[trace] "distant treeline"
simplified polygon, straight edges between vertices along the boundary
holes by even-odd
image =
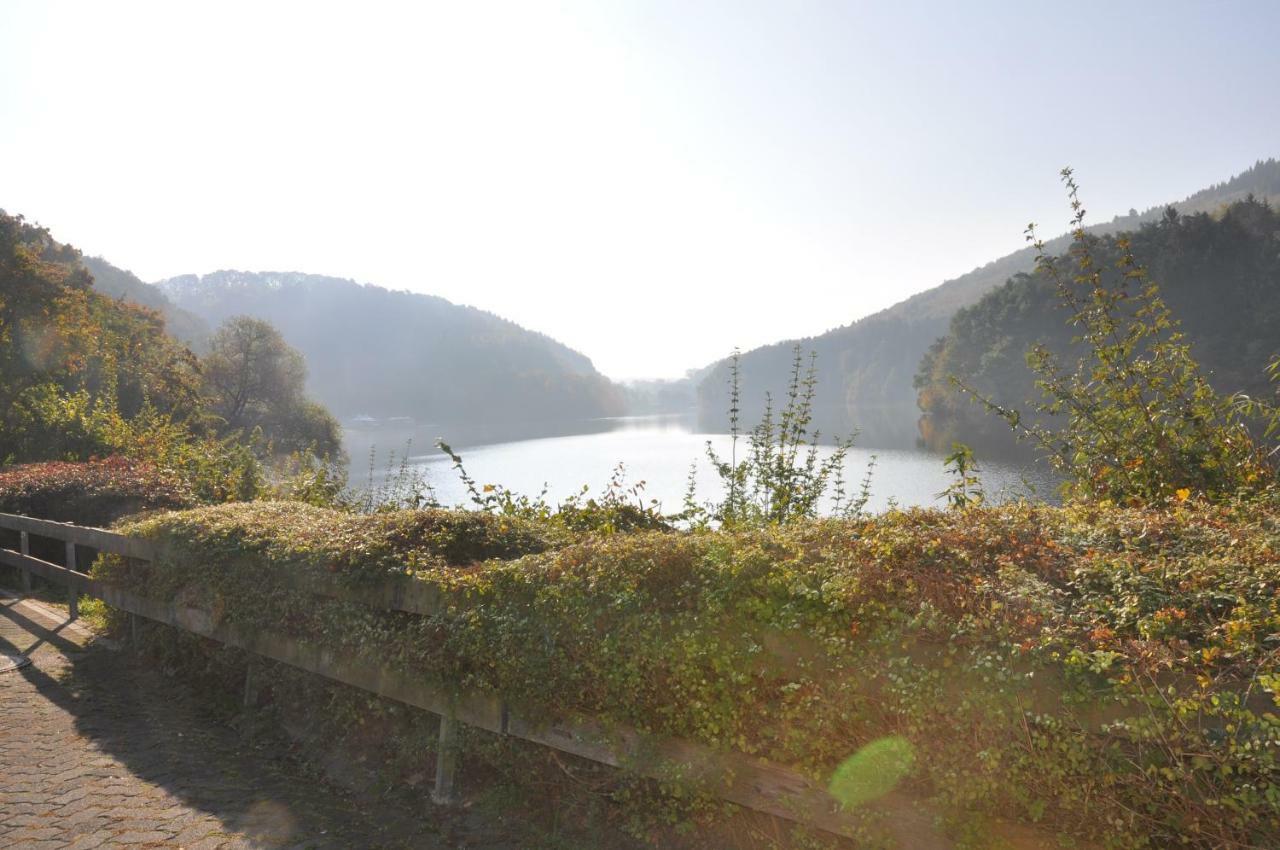
[[[223,271],[202,276],[189,275],[160,282],[159,288],[175,306],[213,326],[238,313],[268,320],[280,330],[286,341],[305,356],[309,369],[308,390],[339,416],[410,417],[423,423],[519,420],[581,419],[623,414],[626,407],[621,389],[599,373],[587,357],[550,338],[480,309],[457,305],[439,297],[388,289],[320,275]]]
[[[1028,246],[877,313],[812,338],[785,341],[744,352],[740,360],[742,397],[748,419],[758,415],[766,390],[778,394],[784,387],[795,343],[818,354],[819,385],[816,397],[835,423],[849,426],[887,417],[892,410],[895,427],[885,434],[898,434],[897,444],[915,429],[917,390],[912,384],[922,358],[938,338],[948,334],[952,317],[962,308],[969,307],[1016,275],[1033,271],[1036,251]],[[1280,200],[1280,160],[1268,159],[1221,183],[1203,189],[1172,205],[1181,216],[1192,217],[1199,212],[1220,215],[1225,207],[1251,196],[1274,203]],[[728,404],[728,360],[709,368],[697,388],[699,418],[709,426],[725,427]],[[1141,211],[1133,210],[1087,229],[1094,236],[1112,235],[1162,220],[1165,204]],[[1049,252],[1064,252],[1070,243],[1069,234],[1047,241]],[[1206,351],[1205,360],[1220,373],[1223,369]],[[856,281],[860,286],[875,286],[877,281]],[[1248,366],[1262,366],[1260,359]],[[1012,355],[1020,360],[1021,350]]]
[[[1134,255],[1148,270],[1174,314],[1215,389],[1225,394],[1240,391],[1256,396],[1274,392],[1265,370],[1280,350],[1280,213],[1263,201],[1248,197],[1214,214],[1181,215],[1170,207],[1156,223],[1146,224],[1130,235]],[[1042,273],[1021,273],[952,318],[947,335],[937,340],[922,361],[917,378],[922,436],[931,447],[946,448],[954,440],[991,447],[1009,444],[1009,428],[959,391],[951,382],[952,375],[1003,406],[1020,407],[1038,394],[1025,354],[1037,342],[1068,358],[1076,356],[1080,348],[1061,308],[1055,283]],[[1114,266],[1121,254],[1115,236],[1091,237],[1092,247],[1101,266]]]

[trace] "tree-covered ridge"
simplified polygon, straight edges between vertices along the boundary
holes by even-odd
[[[183,421],[194,417],[199,409],[199,375],[195,355],[164,333],[164,321],[157,312],[98,294],[77,250],[54,240],[46,230],[0,212],[0,371],[0,460],[77,457],[109,450],[102,433],[93,433],[92,416],[115,416],[127,422],[149,408]]]
[[[164,317],[158,311],[98,291],[86,261],[75,248],[55,241],[47,230],[0,212],[0,466],[28,461],[83,461],[119,455],[137,468],[174,476],[198,502],[257,496],[283,468],[303,461],[303,456],[336,457],[341,452],[339,428],[330,414],[303,394],[304,364],[268,324],[245,319],[220,330],[203,360],[166,332]],[[238,349],[231,338],[244,323],[254,327],[259,345]],[[224,390],[228,376],[239,377],[246,390],[229,407]]]
[[[947,333],[948,323],[957,310],[973,304],[1016,274],[1033,271],[1037,252],[1029,246],[916,295],[885,310],[813,338],[798,341],[805,349],[818,352],[823,374],[820,398],[839,400],[837,413],[863,427],[865,435],[874,438],[862,420],[865,413],[880,408],[914,409],[916,393],[911,384],[921,358],[937,338]],[[1280,159],[1266,159],[1225,182],[1208,187],[1172,205],[1180,214],[1217,213],[1225,206],[1251,194],[1257,199],[1280,203]],[[761,398],[766,388],[779,385],[788,368],[794,342],[789,340],[743,353],[741,362],[744,398]],[[698,389],[700,413],[718,420],[727,402],[728,363],[724,360],[708,373]],[[1160,219],[1166,208],[1165,204],[1088,227],[1088,233],[1100,236],[1123,232]],[[1050,252],[1065,252],[1071,240],[1070,233],[1045,241]],[[904,417],[895,427],[910,429],[911,421]]]
[[[1180,215],[1173,207],[1129,236],[1133,254],[1157,284],[1215,390],[1265,396],[1272,391],[1266,369],[1280,349],[1280,212],[1264,201],[1249,197],[1212,214]],[[1035,378],[1025,359],[1035,343],[1064,358],[1077,357],[1081,347],[1072,341],[1077,332],[1059,308],[1057,284],[1043,273],[1021,274],[953,317],[948,334],[936,341],[923,359],[917,379],[924,438],[939,448],[956,439],[977,443],[1005,443],[1009,431],[955,388],[952,375],[1000,405],[1015,407],[1036,396]],[[1090,245],[1100,266],[1114,267],[1123,255],[1121,236],[1092,237]]]
[[[747,418],[757,418],[762,412],[761,402],[766,392],[785,386],[795,346],[815,353],[820,364],[817,393],[822,405],[817,412],[824,433],[849,430],[851,421],[876,443],[875,427],[868,428],[868,417],[878,412],[892,417],[895,408],[909,410],[915,399],[910,385],[915,364],[930,342],[946,331],[946,321],[938,318],[907,319],[876,314],[847,327],[817,337],[781,342],[742,353],[740,361],[742,390]],[[699,416],[709,428],[724,428],[724,411],[728,409],[729,361],[722,361],[709,369],[697,388]],[[897,424],[910,428],[910,419]],[[883,431],[896,427],[891,423]]]
[[[1259,160],[1253,166],[1228,180],[1203,189],[1178,202],[1154,206],[1142,211],[1132,210],[1127,214],[1086,227],[1087,232],[1098,237],[1135,230],[1145,224],[1157,222],[1170,206],[1183,216],[1198,213],[1220,213],[1225,206],[1250,196],[1273,204],[1280,203],[1280,159]],[[989,291],[1000,286],[1010,277],[1019,272],[1030,272],[1036,264],[1036,249],[1029,246],[983,266],[944,284],[911,297],[885,311],[888,316],[949,318],[956,310],[974,303]],[[1070,232],[1044,242],[1050,252],[1065,252],[1073,238]]]
[[[197,316],[174,305],[159,288],[143,281],[131,272],[121,269],[102,258],[82,256],[82,263],[91,276],[94,289],[105,295],[154,310],[164,316],[166,331],[199,353],[206,349],[211,330],[209,326]]]
[[[212,325],[241,313],[270,321],[308,360],[310,392],[339,415],[408,416],[422,421],[459,423],[514,418],[525,420],[586,418],[621,414],[624,406],[621,390],[596,371],[589,358],[547,337],[492,314],[429,295],[391,290],[338,278],[297,273],[257,273],[222,271],[202,276],[189,275],[162,281],[159,288],[179,307],[195,313]]]

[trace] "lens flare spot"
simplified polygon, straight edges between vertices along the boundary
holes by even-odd
[[[910,772],[915,760],[914,748],[906,738],[899,736],[889,736],[870,742],[843,762],[835,771],[828,787],[829,792],[846,808],[851,809],[879,798],[893,789],[904,776]]]

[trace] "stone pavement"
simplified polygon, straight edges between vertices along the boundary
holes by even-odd
[[[166,679],[75,623],[65,623],[65,613],[38,602],[0,595],[0,654],[18,652],[32,657],[31,666],[0,673],[0,848],[184,847],[193,850],[217,848],[280,848],[447,847],[438,827],[426,821],[406,831],[402,818],[393,828],[376,814],[284,763],[246,747],[237,733],[202,716],[193,695],[181,683]]]

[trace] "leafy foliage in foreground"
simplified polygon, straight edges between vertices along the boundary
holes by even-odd
[[[99,294],[78,250],[54,240],[47,231],[0,211],[0,465],[35,461],[88,461],[116,454],[172,472],[202,502],[253,498],[271,490],[265,485],[286,453],[337,456],[340,452],[338,426],[331,416],[301,393],[302,372],[295,353],[282,344],[273,329],[254,324],[267,343],[238,359],[226,344],[216,347],[203,362],[167,334],[160,313]],[[215,378],[241,378],[248,392],[236,400],[235,418],[229,417]],[[220,332],[217,343],[233,338],[236,324]],[[270,368],[285,360],[293,369]],[[276,359],[257,356],[263,348]]]
[[[52,462],[13,466],[0,470],[0,511],[90,526],[106,526],[125,516],[143,511],[193,507],[197,502],[195,496],[179,478],[150,464],[121,457],[114,457],[87,463]]]
[[[818,383],[817,352],[810,352],[807,370],[800,345],[793,348],[792,366],[781,408],[775,413],[772,395],[767,392],[760,422],[748,433],[741,461],[739,457],[741,401],[739,355],[736,350],[731,359],[729,410],[731,449],[728,459],[716,452],[708,440],[705,451],[724,488],[722,501],[697,504],[693,471],[685,499],[684,518],[702,528],[713,522],[730,529],[792,522],[816,517],[826,507],[833,516],[858,516],[870,499],[870,466],[858,495],[849,496],[844,479],[845,461],[854,438],[838,438],[826,459],[819,456],[820,431],[813,427],[814,401]]]
[[[1067,476],[1066,491],[1077,497],[1147,503],[1198,493],[1214,501],[1264,489],[1274,480],[1276,468],[1250,427],[1271,437],[1280,416],[1271,405],[1221,394],[1212,389],[1177,319],[1134,254],[1128,236],[1116,239],[1112,267],[1101,261],[1082,225],[1085,213],[1071,169],[1062,170],[1072,209],[1075,241],[1065,262],[1049,255],[1031,227],[1027,233],[1039,251],[1039,270],[1052,284],[1060,309],[1074,333],[1072,356],[1066,359],[1043,343],[1035,344],[1026,357],[1043,400],[1035,406],[1038,419],[1006,406],[954,375],[949,380],[1009,424],[1020,438],[1031,441],[1055,468]],[[1268,429],[1266,415],[1274,417]]]
[[[675,518],[663,516],[655,500],[644,501],[644,480],[628,485],[625,465],[620,463],[615,467],[609,481],[597,496],[593,496],[587,485],[556,503],[548,501],[545,489],[536,496],[519,493],[499,484],[479,484],[466,470],[462,457],[443,441],[437,441],[437,447],[451,458],[454,470],[467,490],[470,501],[477,510],[497,516],[510,517],[556,529],[561,535],[592,532],[606,534],[640,531],[670,531]],[[431,507],[439,507],[430,491]]]
[[[1044,244],[1038,272],[1018,275],[953,317],[947,336],[938,340],[921,364],[917,382],[924,440],[937,449],[958,438],[982,447],[1009,445],[1009,431],[951,384],[951,375],[1007,410],[1037,396],[1038,365],[1051,358],[1073,365],[1087,349],[1086,330],[1061,308],[1064,282],[1082,303],[1090,299],[1089,286],[1072,279],[1078,274],[1104,277],[1097,294],[1122,300],[1121,309],[1131,314],[1144,305],[1144,290],[1152,279],[1160,284],[1159,299],[1178,320],[1176,327],[1162,328],[1162,337],[1175,330],[1203,367],[1203,378],[1220,394],[1243,392],[1260,399],[1276,397],[1265,370],[1280,352],[1275,330],[1280,321],[1280,211],[1250,197],[1215,214],[1178,215],[1170,209],[1164,217],[1133,232],[1099,239],[1089,236],[1058,249],[1060,256],[1046,256]],[[1035,348],[1035,361],[1028,366],[1026,353]],[[1078,266],[1088,253],[1091,268]]]
[[[125,525],[121,531],[162,539],[170,548],[165,561],[180,559],[182,553],[203,550],[218,558],[239,558],[268,564],[266,577],[273,571],[301,570],[334,575],[355,585],[420,571],[472,565],[490,559],[507,559],[545,551],[554,545],[545,531],[525,521],[473,511],[403,510],[363,515],[287,501],[260,501],[213,506],[160,515]]]
[[[112,443],[121,425],[148,411],[160,411],[179,420],[194,415],[199,406],[195,357],[164,334],[162,320],[152,311],[114,301],[93,291],[90,277],[79,264],[79,252],[54,241],[46,231],[0,211],[0,463],[29,460],[72,459],[107,454],[120,448]]]
[[[235,505],[152,517],[126,529],[162,543],[163,558],[148,568],[101,561],[100,573],[161,598],[195,598],[232,623],[290,633],[437,681],[492,691],[545,717],[585,713],[798,765],[825,780],[837,764],[872,740],[899,735],[917,753],[904,790],[942,811],[951,827],[980,837],[997,816],[1038,823],[1043,829],[1123,847],[1260,847],[1280,841],[1280,722],[1275,699],[1280,680],[1280,504],[1269,498],[1214,506],[1192,500],[1141,510],[1106,505],[970,507],[964,511],[896,511],[872,519],[815,521],[739,532],[586,536],[557,545],[510,517],[430,511],[359,517],[293,504]],[[363,581],[392,574],[437,585],[452,602],[434,618],[393,615],[308,596],[288,587],[300,570]],[[528,555],[457,569],[478,557]]]

